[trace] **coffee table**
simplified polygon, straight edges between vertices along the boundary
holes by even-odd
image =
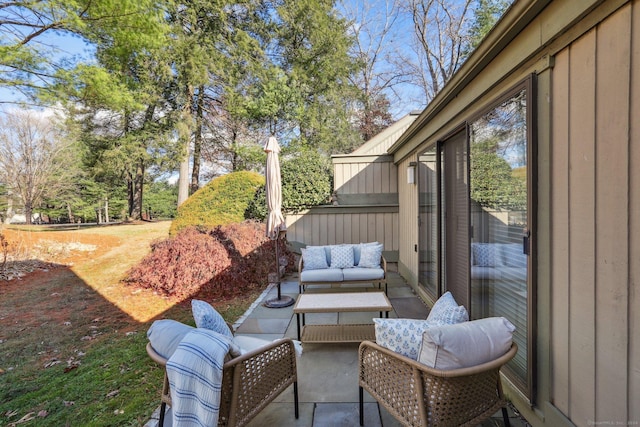
[[[341,324],[319,325],[305,325],[305,313],[355,312],[379,311],[381,318],[383,311],[388,316],[393,307],[384,292],[356,292],[334,293],[308,293],[299,294],[293,310],[297,318],[298,340],[307,343],[359,342],[366,340],[375,340],[375,333],[374,324]]]

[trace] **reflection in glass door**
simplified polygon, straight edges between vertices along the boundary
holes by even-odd
[[[472,318],[499,316],[506,318],[516,326],[514,338],[520,348],[518,354],[508,366],[523,384],[527,382],[527,357],[528,263],[527,166],[527,105],[526,92],[524,88],[470,124],[470,222],[471,226],[470,259],[470,280],[472,296],[471,313]]]
[[[438,297],[438,264],[437,253],[438,235],[437,206],[436,202],[438,181],[437,176],[437,160],[436,147],[434,146],[419,156],[418,169],[419,211],[419,282],[430,297],[435,301]]]
[[[517,355],[504,369],[510,378],[526,396],[532,396],[534,380],[535,352],[533,348],[535,318],[533,314],[535,280],[531,270],[533,252],[529,231],[535,229],[532,189],[531,185],[534,168],[531,163],[533,136],[531,132],[534,108],[530,96],[534,81],[533,77],[508,93],[490,109],[446,138],[431,146],[419,155],[419,282],[427,294],[435,300],[445,291],[450,290],[458,302],[466,306],[472,319],[497,316],[505,317],[517,327],[513,337],[519,348]]]

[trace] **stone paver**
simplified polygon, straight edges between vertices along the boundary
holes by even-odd
[[[270,404],[250,423],[248,427],[277,426],[336,427],[359,426],[358,401],[358,344],[352,343],[336,344],[304,344],[302,355],[297,359],[300,412],[299,420],[294,418],[292,386]],[[246,335],[271,341],[284,336],[295,339],[298,335],[292,306],[281,308],[266,308],[261,302],[277,297],[277,289],[273,287],[263,293],[247,312],[234,326],[236,335]],[[426,318],[429,309],[403,281],[397,273],[392,273],[387,294],[394,308],[389,317]],[[365,392],[365,427],[394,427],[402,425]],[[371,322],[372,317],[378,317],[379,313],[315,313],[306,315],[307,324],[332,322],[349,323]],[[297,278],[293,276],[281,284],[281,294],[296,298],[298,294]],[[499,413],[483,426],[502,426],[501,417]],[[514,427],[525,427],[527,425],[514,415],[511,419]],[[157,410],[145,427],[157,427]],[[336,289],[319,289],[306,292],[340,292]],[[170,413],[166,419],[165,426],[170,426]]]

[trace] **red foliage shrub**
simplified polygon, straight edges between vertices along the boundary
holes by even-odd
[[[152,252],[128,272],[124,282],[141,287],[152,289],[164,295],[181,299],[197,297],[210,301],[229,298],[244,293],[249,290],[264,287],[268,282],[268,274],[276,271],[275,249],[274,242],[265,237],[265,225],[254,221],[246,221],[217,227],[209,231],[200,230],[194,227],[189,227],[182,230],[175,236],[152,245]],[[294,256],[286,247],[285,240],[280,240],[280,255],[288,258],[288,269],[293,268]]]

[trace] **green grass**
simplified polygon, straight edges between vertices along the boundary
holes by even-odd
[[[157,313],[156,317],[169,318],[194,325],[189,303],[171,303],[153,294],[137,293],[121,284],[111,265],[115,262],[113,251],[125,252],[129,260],[141,258],[150,249],[139,241],[147,235],[150,242],[163,231],[152,231],[153,224],[136,226],[107,227],[86,231],[95,234],[117,236],[121,246],[103,249],[103,255],[88,256],[86,261],[77,263],[73,268],[61,268],[24,277],[21,281],[0,281],[0,426],[140,426],[145,424],[159,404],[163,370],[148,357],[145,348],[147,341],[146,333],[154,319],[140,321],[135,318],[147,318],[139,314],[145,311]],[[258,296],[258,292],[229,301],[213,303],[224,318],[231,323],[238,319]],[[129,301],[128,306],[140,312],[125,311],[103,295],[111,292],[112,299]],[[91,269],[91,273],[80,277],[77,272]]]
[[[5,346],[10,343],[22,350],[4,348],[2,364],[12,368],[0,377],[0,425],[10,425],[25,417],[34,419],[22,425],[53,426],[140,426],[145,424],[158,405],[163,375],[163,370],[149,358],[145,350],[147,341],[146,332],[150,323],[139,325],[136,331],[114,330],[102,331],[87,345],[69,346],[67,342],[83,343],[80,336],[84,331],[70,334],[76,339],[67,339],[66,358],[60,358],[61,363],[46,367],[38,361],[38,352],[43,351],[41,343],[33,342],[27,347],[29,339],[10,340],[0,345]],[[230,303],[220,310],[225,319],[232,322],[245,312],[252,301],[249,297],[236,303]],[[193,325],[193,321],[187,309],[176,307],[170,317]],[[81,364],[70,369],[67,361],[72,357]]]

